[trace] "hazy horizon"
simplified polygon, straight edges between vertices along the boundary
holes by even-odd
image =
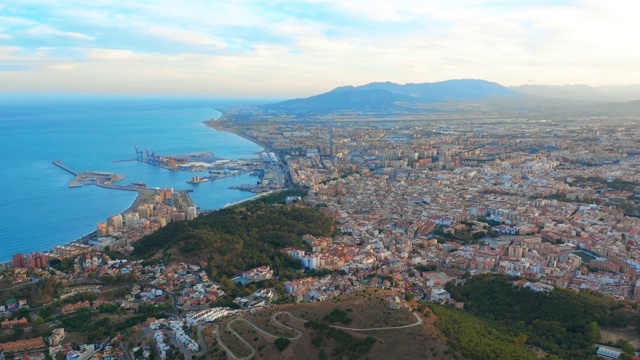
[[[432,82],[454,79],[482,79],[506,86],[583,84],[595,87],[640,84],[640,49],[633,46],[633,34],[640,32],[640,24],[634,18],[640,4],[629,1],[619,1],[612,4],[593,1],[491,1],[475,0],[448,2],[422,1],[389,2],[385,0],[344,2],[333,0],[279,1],[266,6],[258,2],[239,2],[216,4],[132,1],[125,4],[102,0],[88,4],[74,0],[59,1],[54,4],[39,0],[6,0],[0,10],[0,93],[52,93],[280,99],[313,95],[344,85],[361,85],[377,81],[389,81],[402,84]]]

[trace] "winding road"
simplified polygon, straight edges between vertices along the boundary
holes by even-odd
[[[218,342],[231,358],[238,360],[247,360],[255,355],[255,348],[252,346],[234,330],[231,328],[231,324],[237,321],[244,321],[250,325],[262,334],[274,340],[280,336],[272,334],[262,329],[252,322],[242,317],[240,317],[227,323],[226,328],[252,350],[251,354],[245,357],[237,357],[221,340],[218,324],[215,325]],[[417,313],[413,312],[412,315],[416,318],[416,322],[411,324],[398,326],[371,328],[353,328],[334,325],[328,325],[332,327],[343,330],[358,331],[367,331],[386,330],[403,329],[423,325],[423,320]],[[286,311],[279,311],[272,315],[271,320],[276,324],[281,327],[294,331],[297,335],[293,337],[286,337],[287,339],[292,340],[298,339],[302,336],[303,332],[299,330],[281,323],[277,318],[278,315],[285,314],[294,319],[306,322],[307,320],[297,317]]]

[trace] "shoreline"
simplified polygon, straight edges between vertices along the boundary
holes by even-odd
[[[211,210],[212,211],[217,211],[217,210],[229,208],[249,201],[255,200],[261,197],[269,195],[274,193],[283,191],[283,189],[279,189],[281,190],[274,190],[267,192],[257,194],[249,198],[232,203],[227,204],[220,208],[221,209]]]
[[[215,123],[223,116],[221,116],[216,119],[207,120],[202,122],[205,126],[215,129],[216,131],[225,132],[235,135],[253,143],[263,148],[263,151],[273,152],[273,149],[265,144],[259,140],[246,134],[236,131],[238,130],[218,126],[217,127]]]
[[[222,111],[212,108],[211,109],[221,114],[217,118],[213,118],[200,122],[203,124],[218,131],[225,132],[238,136],[261,147],[264,150],[256,152],[256,154],[266,150],[270,150],[270,148],[258,140],[246,135],[227,129],[217,127],[213,124],[220,119],[223,115]],[[149,195],[155,195],[155,189],[147,188],[137,190],[137,194],[131,204],[122,211],[113,215],[121,214],[122,215],[128,212],[135,211],[137,207],[147,202]],[[97,230],[93,230],[71,241],[66,241],[56,246],[62,246],[85,241],[97,235]],[[258,194],[243,200],[222,206],[216,209],[199,209],[210,212],[222,209],[248,201],[252,200],[273,192]],[[196,206],[196,205],[189,193],[185,191],[176,191],[184,194],[186,198],[188,206]],[[12,264],[12,259],[10,258],[4,261],[0,261],[0,267],[6,266]],[[26,255],[30,253],[37,252],[51,252],[53,247],[47,249],[32,251],[28,253],[20,252]]]

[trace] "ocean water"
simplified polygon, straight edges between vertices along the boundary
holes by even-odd
[[[113,162],[122,159],[135,159],[134,145],[162,155],[176,155],[208,151],[219,157],[229,159],[244,159],[255,158],[261,147],[238,136],[207,127],[201,122],[219,117],[221,113],[213,109],[225,103],[213,100],[131,99],[80,99],[72,100],[40,99],[36,100],[0,100],[0,253],[0,261],[10,260],[13,253],[41,251],[70,242],[94,230],[98,222],[127,209],[136,197],[136,192],[106,189],[90,186],[67,188],[74,176],[51,164],[56,159],[76,171],[104,171],[120,173],[127,177],[117,184],[145,181],[148,187],[172,187],[176,190],[194,189],[191,197],[201,209],[218,209],[226,204],[252,197],[251,193],[228,189],[229,186],[255,182],[255,178],[243,175],[195,185],[185,183],[194,175],[209,175],[205,173],[179,171],[173,172],[136,161]]]

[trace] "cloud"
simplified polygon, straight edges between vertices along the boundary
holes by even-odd
[[[16,51],[20,48],[13,46],[0,46],[0,61],[5,61],[14,59]]]
[[[133,52],[128,50],[110,49],[92,49],[87,52],[86,57],[91,60],[104,61],[117,61],[132,60],[136,58],[136,56]]]
[[[78,66],[78,64],[66,63],[62,63],[58,64],[53,64],[46,66],[47,71],[48,70],[61,71],[66,71],[76,69]]]
[[[63,37],[76,39],[80,40],[93,41],[94,39],[93,37],[83,34],[75,32],[68,32],[59,30],[51,26],[47,25],[38,25],[22,32],[21,34],[26,36],[33,37]]]
[[[38,22],[30,19],[20,17],[12,16],[0,16],[0,24],[3,24],[3,26],[11,27],[16,26],[30,26],[38,24]]]
[[[444,80],[450,78],[482,78],[508,85],[517,85],[529,82],[557,84],[586,83],[597,85],[640,82],[640,47],[636,47],[634,35],[640,32],[640,23],[634,18],[640,9],[640,3],[627,0],[606,3],[598,0],[462,0],[440,1],[418,0],[278,0],[265,5],[259,2],[175,2],[170,0],[117,2],[102,0],[89,3],[79,0],[62,0],[53,4],[44,0],[4,0],[0,19],[0,40],[13,50],[3,50],[16,63],[21,61],[33,64],[34,78],[0,76],[0,91],[3,83],[27,87],[58,88],[72,77],[78,89],[92,88],[117,92],[119,84],[128,84],[125,90],[210,93],[221,91],[242,95],[249,91],[274,96],[303,96],[347,84],[362,84],[372,81],[419,82]]]
[[[150,26],[145,27],[145,31],[150,34],[166,39],[166,40],[178,42],[190,45],[211,46],[218,48],[225,48],[226,44],[218,38],[202,32],[171,27],[150,25]]]

